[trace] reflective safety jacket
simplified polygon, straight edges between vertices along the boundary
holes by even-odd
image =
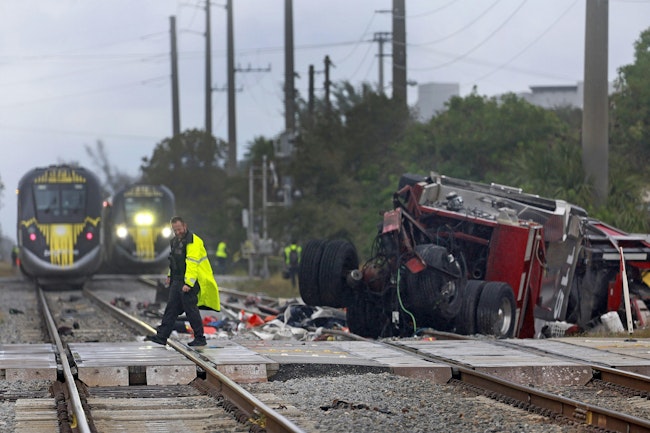
[[[216,252],[216,257],[223,258],[227,258],[227,246],[225,242],[221,241],[218,245]]]
[[[184,283],[192,288],[198,280],[200,288],[197,305],[206,307],[216,311],[220,311],[220,301],[218,289],[207,253],[202,239],[195,234],[191,233],[192,237],[188,240],[186,248],[186,268],[184,276]]]
[[[302,247],[294,243],[286,247],[285,246],[284,252],[285,264],[289,266],[289,265],[293,265],[291,263],[291,252],[294,251],[297,253],[297,263],[299,263],[301,259]]]

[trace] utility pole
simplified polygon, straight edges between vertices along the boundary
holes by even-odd
[[[608,50],[608,0],[588,0],[586,4],[585,53],[583,110],[582,133],[582,163],[588,180],[592,181],[596,194],[596,203],[603,206],[606,202],[608,194]]]
[[[233,13],[232,0],[227,0],[227,69],[228,91],[228,153],[227,174],[230,178],[236,174],[237,154],[236,115],[235,90],[234,46],[233,25]]]
[[[172,103],[173,133],[173,137],[180,135],[180,108],[179,110],[178,64],[175,17],[170,15],[171,55],[171,77]]]
[[[249,207],[247,215],[248,219],[247,224],[247,242],[249,247],[248,250],[249,256],[248,261],[249,277],[253,277],[255,265],[254,234],[254,167],[251,163],[249,167]]]
[[[235,72],[263,72],[270,71],[270,66],[267,68],[251,68],[250,65],[247,69],[235,68],[234,63],[234,42],[233,7],[232,0],[227,0],[226,6],[227,12],[227,73],[228,81],[227,85],[228,99],[228,158],[226,170],[229,177],[235,176],[237,169],[237,139],[236,116],[236,103],[235,94],[236,90],[235,77]]]
[[[206,31],[205,35],[206,39],[205,64],[205,126],[208,137],[212,137],[212,84],[211,61],[211,41],[210,18],[210,0],[206,0],[205,4],[206,16]]]
[[[268,251],[266,251],[266,246],[268,246],[267,219],[267,201],[268,189],[267,182],[268,184],[267,169],[267,156],[263,155],[262,176],[262,186],[263,190],[262,195],[262,245],[264,245],[264,249],[262,257],[262,269],[261,273],[263,278],[268,278],[269,274],[268,263]]]
[[[292,138],[295,131],[295,86],[294,79],[295,75],[294,70],[294,54],[293,23],[292,0],[285,0],[285,89],[285,132]]]
[[[373,41],[378,42],[379,81],[378,88],[380,94],[384,95],[384,79],[383,62],[383,58],[385,57],[383,48],[385,43],[391,40],[391,32],[375,32],[374,35]]]
[[[331,110],[330,95],[330,88],[331,82],[329,78],[329,73],[330,65],[334,66],[328,55],[324,58],[325,74],[325,79],[324,83],[325,91],[325,98],[326,108],[328,112]]]
[[[406,33],[405,10],[405,0],[393,0],[393,45],[392,49],[393,61],[393,99],[401,101],[406,107],[407,103],[407,93],[406,88],[407,84],[406,67]]]
[[[310,114],[313,114],[314,104],[314,73],[315,75],[314,67],[313,65],[309,65],[308,80],[308,110]]]

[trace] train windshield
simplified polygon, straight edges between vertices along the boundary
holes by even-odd
[[[69,218],[83,218],[85,214],[86,202],[86,189],[84,184],[68,183],[59,183],[55,184],[38,184],[34,185],[34,193],[36,208],[37,219],[42,221],[60,218],[67,220]]]
[[[127,224],[144,225],[159,225],[164,222],[161,220],[164,214],[163,203],[163,199],[160,197],[129,197],[124,199],[124,208]]]

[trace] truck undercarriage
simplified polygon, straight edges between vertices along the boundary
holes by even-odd
[[[568,330],[585,331],[598,326],[602,315],[612,311],[634,320],[636,326],[645,325],[645,301],[650,292],[644,280],[650,281],[650,245],[643,235],[630,235],[588,216],[583,209],[560,200],[547,199],[507,186],[472,182],[431,173],[430,176],[404,175],[394,196],[392,210],[385,212],[373,244],[371,258],[361,265],[354,245],[345,240],[311,240],[304,246],[299,273],[299,291],[305,304],[346,308],[347,323],[351,332],[370,338],[414,335],[423,327],[469,335],[474,334],[526,338],[553,336]]]

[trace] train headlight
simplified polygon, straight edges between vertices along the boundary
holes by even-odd
[[[166,227],[162,229],[162,236],[166,238],[168,238],[171,236],[172,232],[171,228],[167,227]]]
[[[123,239],[127,237],[128,233],[126,226],[121,225],[116,227],[116,234],[119,238]]]
[[[136,225],[143,226],[151,226],[153,223],[154,219],[153,215],[149,212],[138,212],[134,217],[134,221]]]

